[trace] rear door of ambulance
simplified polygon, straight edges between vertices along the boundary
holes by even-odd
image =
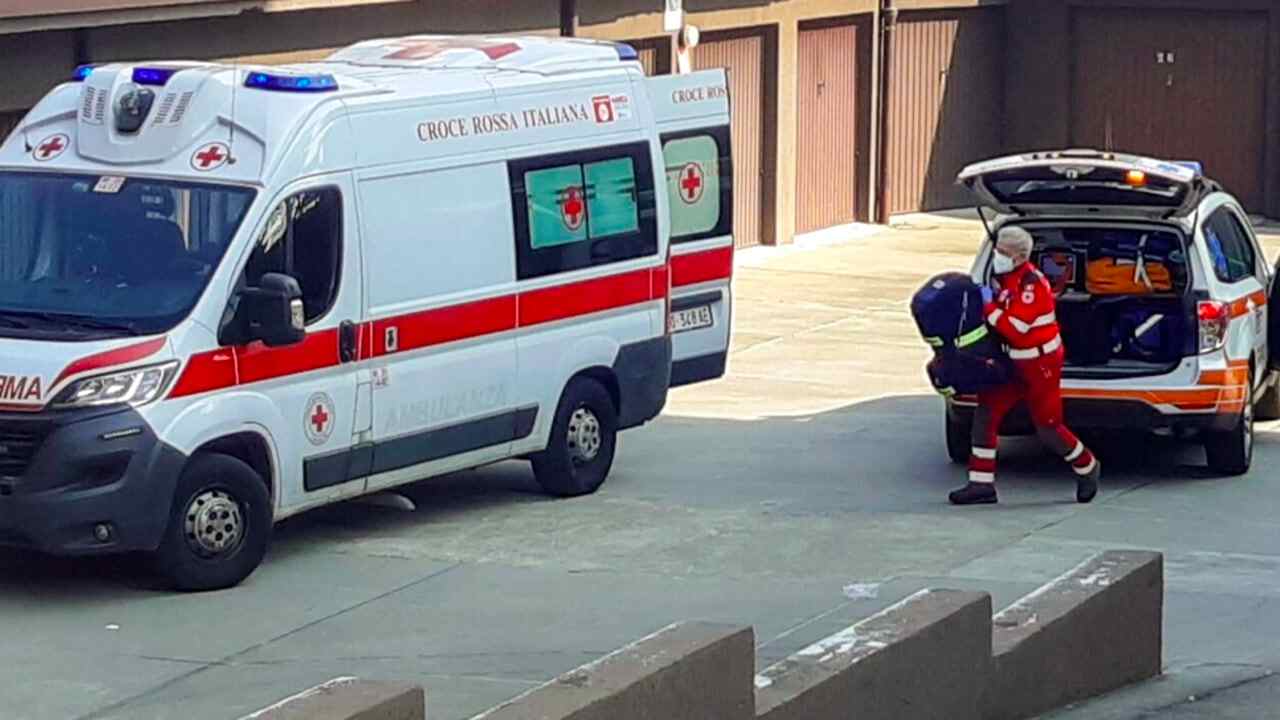
[[[725,373],[729,347],[732,311],[731,281],[734,255],[732,165],[730,139],[730,100],[725,69],[714,69],[691,74],[648,78],[647,82],[663,149],[671,219],[671,331],[673,335],[672,387],[717,379]]]

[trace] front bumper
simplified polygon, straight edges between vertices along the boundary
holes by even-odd
[[[156,549],[165,530],[177,478],[187,459],[182,453],[160,442],[140,414],[130,407],[74,411],[0,414],[0,521],[0,545],[21,546],[61,555],[83,555]],[[102,525],[109,533],[105,540],[96,535]]]
[[[1206,412],[1166,413],[1143,401],[1135,400],[1100,398],[1064,398],[1063,403],[1064,423],[1074,430],[1103,429],[1107,430],[1170,431],[1178,434],[1233,429],[1240,416],[1234,413]],[[1035,430],[1025,405],[1019,404],[1003,421],[999,434],[1011,436],[1032,434]],[[947,401],[947,411],[952,419],[962,422],[970,422],[977,405],[967,402]]]

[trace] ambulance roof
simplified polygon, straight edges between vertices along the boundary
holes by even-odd
[[[31,112],[0,150],[0,166],[101,173],[114,165],[121,172],[187,176],[216,164],[219,171],[209,180],[263,183],[303,124],[326,108],[435,100],[442,103],[496,98],[496,88],[518,88],[612,75],[616,77],[636,66],[636,52],[628,46],[610,42],[535,36],[422,36],[365,41],[338,51],[321,62],[276,66],[176,61],[117,63],[79,68],[73,81],[56,87]],[[122,132],[117,123],[120,106],[139,93],[150,94],[151,107],[139,130]],[[229,163],[218,154],[234,154],[234,158]]]

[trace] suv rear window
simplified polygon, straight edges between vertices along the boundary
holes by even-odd
[[[986,186],[1000,202],[1009,205],[1087,205],[1091,206],[1126,205],[1176,207],[1181,206],[1188,188],[1183,184],[1147,175],[1141,185],[1128,182],[1126,171],[1110,168],[1073,168],[1080,172],[1073,176],[1068,174],[1065,168],[1040,167],[1012,169],[988,175],[985,179]]]

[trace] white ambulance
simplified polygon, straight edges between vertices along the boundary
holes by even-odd
[[[993,248],[989,238],[1003,225],[1021,225],[1036,239],[1031,260],[1056,289],[1056,316],[1065,353],[1062,387],[1066,423],[1076,429],[1156,431],[1202,442],[1211,471],[1229,476],[1247,472],[1252,462],[1255,418],[1280,419],[1280,353],[1273,350],[1280,341],[1280,315],[1270,309],[1277,301],[1276,278],[1241,204],[1197,165],[1095,150],[1064,150],[1023,154],[984,161],[963,169],[958,180],[975,194],[990,230],[971,268],[976,282],[989,282]],[[947,447],[953,461],[968,460],[974,397],[957,397],[947,401]],[[1014,434],[1031,430],[1023,411],[1010,418],[1002,430]]]
[[[274,521],[318,506],[509,458],[531,458],[537,480],[549,493],[567,497],[596,491],[612,467],[617,433],[658,416],[670,388],[723,375],[729,339],[733,245],[728,92],[724,70],[646,80],[632,48],[612,43],[536,38],[422,36],[360,43],[316,64],[266,68],[183,62],[125,63],[83,68],[39,102],[0,150],[0,542],[62,554],[149,551],[175,587],[198,590],[232,586],[248,576],[265,555]]]

